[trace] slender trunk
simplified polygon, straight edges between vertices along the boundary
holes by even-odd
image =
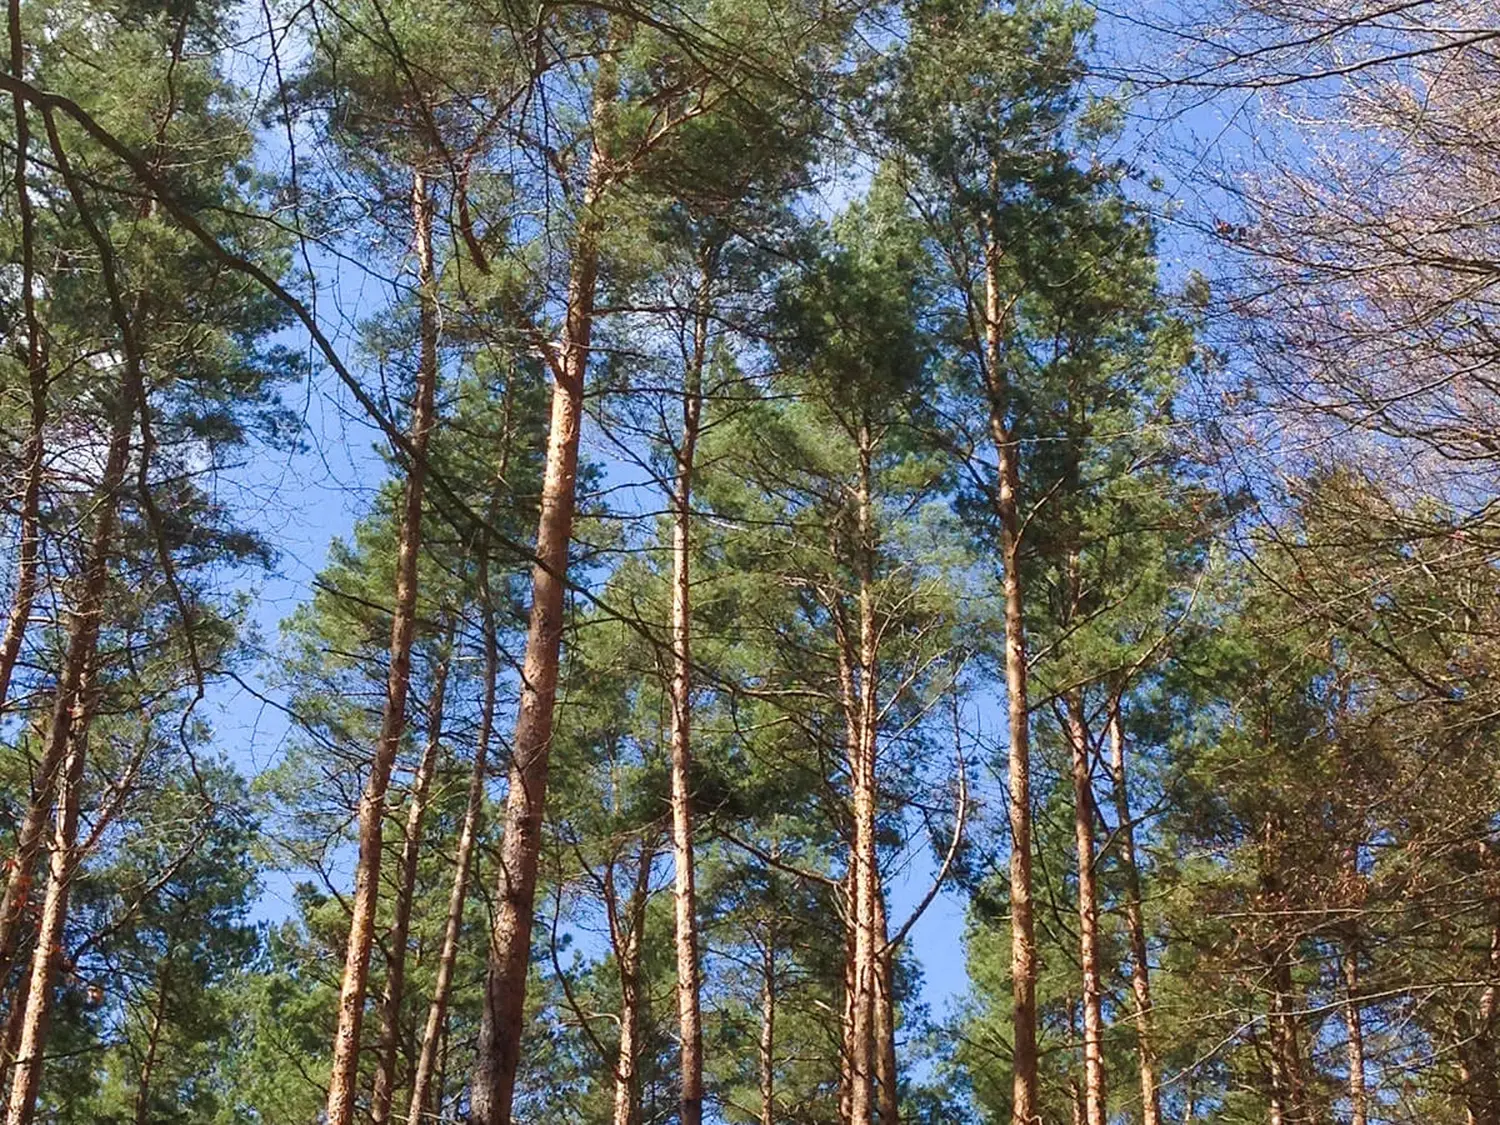
[[[29,121],[25,99],[18,94],[13,97],[15,121],[14,183],[20,231],[20,291],[26,334],[26,354],[29,390],[29,426],[24,456],[25,472],[19,521],[19,544],[14,594],[0,646],[0,713],[9,702],[9,687],[30,618],[36,591],[40,540],[40,495],[45,463],[44,434],[47,414],[48,364],[46,338],[36,306],[35,281],[35,216],[28,183]],[[8,22],[10,71],[15,78],[24,79],[24,46],[21,27],[20,0],[8,0]]]
[[[874,901],[875,916],[874,929],[878,952],[875,978],[873,1035],[877,1093],[877,1119],[881,1125],[900,1125],[899,1082],[895,1045],[895,1024],[893,962],[894,951],[888,948],[888,927],[883,895],[877,885]]]
[[[991,406],[990,429],[997,456],[998,478],[995,505],[1000,524],[1005,610],[1005,659],[1009,736],[1009,816],[1011,835],[1009,886],[1011,914],[1011,973],[1013,997],[1013,1083],[1012,1118],[1015,1125],[1034,1125],[1039,1119],[1036,988],[1038,970],[1032,900],[1032,835],[1029,761],[1029,712],[1023,590],[1020,572],[1021,526],[1019,511],[1020,449],[1006,416],[1010,394],[1002,368],[1001,346],[1002,316],[999,271],[1000,249],[990,233],[985,247],[985,344],[986,374]]]
[[[64,929],[75,864],[77,828],[88,736],[86,725],[81,723],[71,738],[56,813],[46,892],[35,946],[31,957],[25,1007],[16,1048],[5,1125],[31,1125],[41,1080],[54,996],[54,986],[66,960]]]
[[[158,1000],[153,1008],[146,1052],[138,1077],[135,1101],[134,1120],[135,1125],[148,1125],[150,1117],[149,1110],[151,1084],[153,1080],[165,1018],[168,992],[166,980],[164,976],[159,982]]]
[[[579,230],[574,244],[561,353],[554,367],[555,380],[532,585],[532,596],[518,716],[513,740],[497,891],[471,1096],[472,1125],[511,1125],[515,1080],[519,1064],[542,825],[549,766],[565,601],[567,558],[575,506],[575,488],[585,380],[590,348],[599,262],[600,219],[595,211],[608,182],[608,161],[596,147],[590,163]],[[597,73],[592,114],[600,134],[618,93],[612,44]]]
[[[691,627],[690,576],[692,474],[702,406],[702,375],[707,346],[709,269],[705,265],[696,318],[693,353],[685,373],[682,402],[683,413],[673,496],[673,543],[672,608],[673,670],[671,685],[671,766],[677,992],[681,1051],[681,1125],[702,1125],[703,1067],[693,836],[690,726],[692,685],[690,659]]]
[[[1102,1049],[1103,1028],[1100,976],[1098,898],[1093,827],[1094,816],[1089,733],[1087,729],[1082,692],[1076,689],[1067,693],[1065,701],[1074,801],[1077,860],[1084,1069],[1083,1095],[1086,1125],[1105,1125],[1105,1079]]]
[[[1110,699],[1107,723],[1111,750],[1112,787],[1116,814],[1119,855],[1125,882],[1124,910],[1129,940],[1130,974],[1142,1102],[1142,1125],[1162,1125],[1149,973],[1148,951],[1143,913],[1142,886],[1135,848],[1134,824],[1130,805],[1120,698],[1116,695]]]
[[[769,928],[762,951],[761,1025],[759,1030],[758,1053],[760,1104],[759,1125],[775,1125],[775,1058],[774,1054],[776,1001],[775,928],[773,923]]]
[[[433,421],[438,365],[438,316],[432,246],[433,203],[421,172],[413,176],[412,203],[421,335],[418,377],[410,432],[412,460],[409,466],[398,535],[395,600],[391,631],[388,681],[380,731],[358,815],[358,857],[348,940],[339,1002],[326,1114],[327,1125],[351,1125],[355,1112],[361,1037],[382,859],[386,793],[405,724],[411,650],[415,633],[419,558],[426,469],[426,452]]]
[[[612,911],[612,928],[621,987],[620,1034],[616,1067],[612,1125],[640,1125],[640,1099],[639,1064],[641,1011],[644,999],[640,978],[641,957],[650,873],[656,849],[643,840],[641,844],[637,875],[623,923],[618,920],[618,912]]]
[[[1297,1030],[1290,961],[1287,951],[1278,951],[1273,958],[1270,975],[1271,987],[1270,1017],[1271,1055],[1271,1118],[1273,1125],[1300,1125],[1307,1120],[1305,1116],[1303,1078]]]
[[[490,548],[487,536],[481,547],[476,579],[481,603],[484,656],[484,685],[479,728],[464,813],[459,833],[456,862],[433,993],[421,1039],[421,1045],[413,1077],[407,1121],[413,1125],[424,1119],[437,1061],[439,1045],[443,1040],[472,861],[482,813],[489,747],[495,718],[499,654],[497,630],[489,586],[488,553]]]
[[[1350,1125],[1367,1125],[1367,1101],[1365,1081],[1365,1062],[1362,1017],[1359,998],[1360,983],[1357,959],[1358,947],[1355,935],[1351,933],[1346,939],[1343,951],[1343,974],[1346,991],[1345,1010],[1349,1075],[1348,1088],[1350,1103]]]
[[[871,484],[873,439],[866,424],[859,431],[859,475],[856,491],[857,543],[855,549],[858,589],[859,634],[852,660],[850,651],[855,645],[846,628],[838,628],[838,655],[840,684],[845,720],[852,811],[852,839],[849,863],[853,912],[852,1005],[849,1009],[849,1087],[848,1122],[867,1125],[875,1108],[874,1081],[878,1049],[875,1021],[878,1002],[878,962],[882,949],[876,933],[876,912],[880,886],[876,849],[876,660],[878,641],[873,602],[873,563],[874,551]]]
[[[858,927],[856,918],[855,893],[856,880],[853,860],[851,860],[842,894],[845,918],[843,977],[843,998],[841,1028],[839,1103],[839,1120],[846,1123],[852,1121],[853,1069],[855,1050],[855,1012],[858,1005],[858,992],[855,953],[855,940]]]
[[[404,990],[405,962],[426,807],[440,749],[443,711],[454,625],[450,623],[441,658],[435,668],[427,712],[427,740],[414,777],[404,832],[399,884],[392,927],[389,938],[390,952],[385,993],[382,999],[377,1068],[372,1092],[371,1125],[385,1125],[389,1121],[395,1087],[396,1062],[400,1035],[400,1011]]]
[[[139,401],[139,371],[128,363],[119,390],[100,488],[95,525],[84,564],[83,582],[69,627],[66,651],[43,744],[35,789],[19,830],[16,852],[11,859],[4,899],[0,906],[0,985],[11,970],[19,944],[21,924],[28,905],[35,866],[58,786],[71,752],[81,753],[74,737],[86,735],[92,712],[87,699],[87,682],[96,655],[120,496],[129,456],[135,402]],[[5,1043],[7,1056],[13,1053],[28,1021],[33,974],[24,975],[10,1004],[18,1038]],[[54,892],[49,880],[49,903]],[[58,908],[66,910],[65,897]],[[50,996],[40,1001],[50,1005]]]

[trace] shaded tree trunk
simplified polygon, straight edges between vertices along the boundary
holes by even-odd
[[[29,120],[25,98],[14,94],[15,148],[14,182],[20,238],[20,294],[26,338],[26,363],[29,393],[29,427],[23,456],[25,469],[19,517],[19,540],[14,593],[0,647],[0,714],[9,703],[9,687],[31,616],[37,585],[40,538],[40,494],[45,465],[45,433],[49,376],[47,340],[35,302],[35,214],[28,183]],[[11,74],[24,79],[24,51],[19,0],[10,0],[7,6]]]
[[[874,929],[878,952],[876,965],[874,1002],[874,1055],[877,1089],[877,1118],[881,1125],[900,1125],[899,1081],[895,1044],[894,979],[894,950],[888,946],[888,924],[883,895],[877,885],[874,901],[875,916]]]
[[[422,172],[413,176],[412,203],[415,251],[418,264],[420,355],[410,432],[412,459],[408,469],[398,535],[395,600],[391,631],[388,679],[380,731],[358,815],[358,854],[353,901],[339,1003],[327,1104],[327,1125],[349,1125],[354,1118],[363,1020],[382,859],[386,793],[405,725],[411,650],[415,634],[418,568],[426,475],[426,453],[433,422],[438,365],[438,317],[432,231],[434,206]]]
[[[1018,1125],[1034,1125],[1039,1120],[1036,985],[1038,971],[1032,895],[1032,835],[1029,760],[1029,711],[1023,587],[1020,571],[1021,525],[1019,510],[1020,448],[1007,419],[1010,395],[1001,357],[1002,309],[999,274],[1000,249],[992,233],[987,233],[985,248],[985,373],[990,401],[990,430],[997,457],[998,473],[995,507],[1000,524],[1005,626],[1005,663],[1009,742],[1008,808],[1011,842],[1009,879],[1013,1042],[1012,1120]]]
[[[435,668],[427,712],[427,739],[413,782],[404,832],[399,884],[391,933],[386,989],[382,1001],[377,1066],[372,1094],[371,1119],[373,1125],[385,1125],[389,1121],[395,1086],[395,1075],[400,1033],[400,1011],[404,990],[405,963],[425,815],[431,784],[440,751],[445,696],[454,627],[450,621],[441,657]]]
[[[682,400],[682,427],[676,459],[676,477],[672,500],[673,530],[672,613],[673,667],[671,682],[671,799],[673,835],[675,930],[681,1069],[680,1125],[701,1125],[703,1102],[703,1069],[699,965],[693,842],[691,722],[691,579],[690,572],[692,475],[702,407],[702,377],[707,347],[710,268],[705,262],[695,319],[693,352],[685,372]]]
[[[464,812],[458,838],[456,861],[434,986],[414,1071],[407,1121],[413,1125],[424,1119],[444,1035],[472,862],[482,814],[490,743],[494,728],[499,662],[499,647],[493,602],[489,587],[489,538],[487,534],[480,548],[476,580],[481,605],[484,683],[479,726]],[[496,514],[493,504],[489,518],[492,524]]]
[[[1125,884],[1124,912],[1128,931],[1133,1012],[1136,1034],[1142,1105],[1142,1125],[1160,1125],[1162,1120],[1152,1008],[1148,951],[1143,914],[1142,884],[1135,848],[1134,823],[1130,805],[1120,698],[1116,695],[1110,700],[1107,721],[1111,752],[1112,784],[1117,823],[1117,840]]]
[[[635,882],[623,916],[611,902],[610,920],[621,987],[620,1036],[616,1066],[612,1125],[639,1125],[641,1116],[639,1070],[640,1028],[644,994],[640,978],[641,958],[651,866],[655,856],[655,848],[642,839]],[[612,882],[613,872],[606,877]]]
[[[1090,737],[1086,722],[1082,692],[1076,689],[1067,693],[1065,704],[1074,798],[1074,818],[1077,859],[1084,1072],[1083,1101],[1086,1125],[1105,1125],[1105,1079],[1102,1048],[1103,1026],[1100,975],[1098,899],[1093,828],[1094,810],[1091,770]],[[1076,576],[1076,557],[1072,565]]]
[[[471,1097],[473,1125],[510,1125],[516,1075],[519,1064],[542,823],[548,777],[565,601],[567,561],[573,520],[584,386],[590,350],[599,263],[600,218],[596,212],[609,180],[607,157],[596,148],[590,160],[569,281],[562,347],[553,365],[554,387],[532,586],[532,595],[517,722],[513,739],[497,891]],[[613,40],[596,76],[593,104],[596,138],[604,131],[618,92]]]
[[[167,1005],[167,982],[164,976],[159,982],[158,1001],[153,1007],[146,1051],[138,1076],[134,1110],[134,1125],[149,1125],[150,1092],[156,1066]]]

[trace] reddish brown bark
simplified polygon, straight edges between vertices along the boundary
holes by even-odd
[[[453,629],[450,624],[442,655],[434,670],[427,712],[427,740],[414,777],[403,836],[400,878],[389,940],[389,958],[385,993],[382,998],[377,1064],[371,1103],[372,1125],[385,1125],[389,1121],[395,1087],[397,1054],[400,1037],[400,1012],[404,989],[405,964],[423,827],[431,784],[439,757],[445,696]]]
[[[989,234],[985,245],[984,371],[990,400],[990,430],[997,457],[996,513],[1000,524],[1005,626],[1005,660],[1009,739],[1009,783],[1008,806],[1011,839],[1009,883],[1011,918],[1012,1039],[1013,1067],[1012,1121],[1017,1125],[1034,1125],[1039,1119],[1036,988],[1038,970],[1032,895],[1032,837],[1029,760],[1029,711],[1023,586],[1020,571],[1022,526],[1019,513],[1020,449],[1007,417],[1010,396],[1001,351],[1003,313],[999,274],[1000,248]]]
[[[1111,753],[1112,784],[1117,823],[1117,841],[1125,882],[1124,910],[1129,940],[1131,985],[1142,1102],[1142,1125],[1162,1125],[1147,943],[1144,922],[1140,873],[1135,850],[1134,825],[1129,798],[1124,736],[1118,696],[1111,700],[1107,719]]]
[[[888,946],[887,916],[883,896],[878,890],[874,898],[875,918],[874,922],[875,938],[878,948],[875,979],[873,1035],[876,1078],[877,1119],[881,1125],[900,1125],[899,1079],[895,1046],[894,970],[894,950]]]
[[[1070,745],[1077,861],[1084,1069],[1083,1102],[1086,1125],[1105,1125],[1105,1079],[1102,1042],[1103,1029],[1099,946],[1098,896],[1093,827],[1094,816],[1089,737],[1081,690],[1067,692],[1065,702],[1068,739]]]
[[[681,1074],[680,1125],[701,1125],[703,1105],[703,1066],[698,943],[693,842],[691,720],[691,514],[692,476],[702,408],[702,374],[706,355],[708,328],[709,270],[705,267],[696,313],[693,350],[685,371],[682,399],[682,427],[678,447],[672,504],[673,528],[672,615],[673,667],[671,683],[672,839],[675,878],[674,903]]]
[[[327,1125],[350,1125],[355,1113],[359,1055],[383,850],[383,825],[388,785],[405,725],[412,645],[415,633],[419,558],[428,442],[433,423],[438,364],[438,321],[432,238],[433,204],[422,173],[413,176],[412,202],[415,250],[418,266],[420,350],[410,434],[411,455],[399,527],[395,594],[389,652],[389,667],[381,727],[359,808],[358,857],[326,1112]]]
[[[568,551],[575,507],[575,490],[585,382],[591,342],[599,261],[600,220],[596,210],[608,181],[608,161],[596,148],[590,162],[570,275],[562,346],[553,366],[554,388],[532,586],[532,597],[518,717],[512,745],[503,839],[483,1005],[471,1094],[471,1115],[474,1125],[510,1125],[524,1019],[524,1008],[561,645]],[[618,92],[612,52],[602,60],[596,80],[593,115],[601,133]]]
[[[31,1125],[44,1066],[44,1056],[54,996],[54,986],[65,964],[64,929],[76,858],[77,827],[87,745],[87,724],[81,722],[71,736],[56,811],[45,898],[29,968],[6,1114],[5,1125]]]

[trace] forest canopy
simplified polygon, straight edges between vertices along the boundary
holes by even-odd
[[[1500,52],[1500,16],[1479,0],[1197,0],[1121,10],[1080,0],[304,0],[7,0],[0,136],[0,1102],[3,1125],[1250,1125],[1500,1125]]]

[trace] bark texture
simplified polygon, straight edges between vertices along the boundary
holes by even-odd
[[[408,469],[399,530],[395,598],[391,632],[388,678],[381,727],[358,814],[358,855],[348,940],[341,986],[326,1115],[327,1125],[350,1125],[355,1115],[360,1047],[383,850],[383,825],[389,781],[405,726],[412,646],[415,634],[419,559],[426,472],[426,453],[433,422],[438,365],[438,316],[432,242],[433,203],[423,174],[414,174],[412,197],[414,244],[418,268],[420,351],[410,437],[412,459]]]
[[[405,965],[424,821],[430,790],[440,751],[445,696],[453,629],[450,624],[442,656],[434,670],[427,710],[427,740],[413,780],[404,830],[399,885],[390,935],[386,988],[382,1000],[377,1062],[371,1101],[371,1125],[388,1125],[395,1090],[397,1055],[400,1042],[400,1013],[404,990]]]
[[[691,719],[691,507],[694,458],[702,412],[702,377],[707,348],[709,271],[705,269],[696,312],[693,349],[685,371],[682,400],[682,427],[678,447],[672,505],[673,522],[671,727],[672,839],[675,878],[674,897],[681,1078],[680,1125],[701,1125],[703,1106],[703,1054],[700,1003],[700,982],[693,842]]]
[[[1162,1120],[1150,980],[1150,970],[1142,901],[1142,887],[1134,840],[1134,825],[1129,796],[1125,744],[1120,701],[1117,695],[1110,702],[1107,720],[1111,754],[1112,787],[1117,821],[1117,844],[1125,882],[1124,910],[1129,938],[1132,1015],[1136,1032],[1142,1108],[1142,1125],[1161,1125]]]
[[[989,427],[997,458],[998,478],[994,503],[1001,530],[1005,631],[1005,664],[1009,741],[1009,781],[1010,871],[1013,1087],[1012,1118],[1015,1125],[1034,1125],[1039,1119],[1036,988],[1038,968],[1034,925],[1027,663],[1023,588],[1020,566],[1022,532],[1019,510],[1020,448],[1008,420],[1009,392],[1001,352],[1003,310],[999,275],[1000,249],[991,233],[985,245],[985,372],[990,402]]]
[[[596,208],[609,180],[607,156],[596,148],[591,157],[570,274],[562,345],[553,365],[554,386],[532,587],[532,597],[507,795],[504,830],[484,998],[471,1093],[471,1115],[474,1125],[511,1125],[515,1082],[519,1062],[543,815],[548,777],[564,610],[568,551],[572,528],[584,387],[593,326],[601,233]],[[598,136],[618,95],[613,54],[605,54],[596,76],[593,112]]]
[[[1065,702],[1074,799],[1074,819],[1077,860],[1078,911],[1082,989],[1083,1050],[1084,1062],[1083,1104],[1086,1125],[1106,1125],[1105,1078],[1102,1041],[1103,1029],[1100,966],[1098,900],[1093,827],[1094,815],[1090,745],[1082,692],[1076,689],[1068,693]]]

